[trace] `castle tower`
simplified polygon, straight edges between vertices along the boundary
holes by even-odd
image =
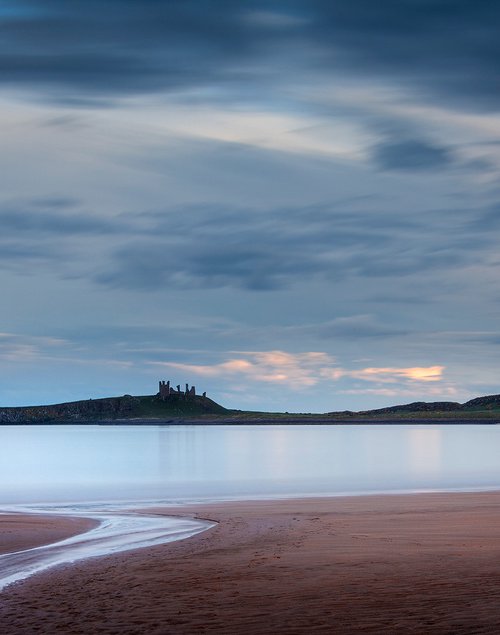
[[[164,381],[160,381],[159,384],[159,395],[160,399],[165,400],[170,394],[170,381],[166,382]]]
[[[185,392],[181,391],[181,386],[177,385],[176,389],[170,385],[170,380],[166,382],[160,379],[159,384],[159,389],[158,396],[161,400],[165,400],[172,395],[188,397],[196,397],[196,389],[194,385],[190,388],[188,383],[185,384]],[[203,397],[206,397],[206,393],[203,393]]]

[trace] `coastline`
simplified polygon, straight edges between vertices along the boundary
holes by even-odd
[[[500,425],[500,420],[498,416],[462,418],[423,418],[390,418],[386,417],[362,418],[330,418],[323,416],[308,415],[303,418],[297,417],[288,419],[283,417],[241,418],[165,418],[94,419],[80,419],[41,421],[17,422],[0,422],[0,429],[4,426],[16,427],[65,426],[175,426],[269,426],[275,425],[292,426],[340,426],[385,425],[389,426],[434,425],[468,425]]]
[[[0,610],[0,621],[10,633],[175,633],[363,633],[412,632],[465,634],[500,632],[500,491],[464,493],[404,494],[211,503],[142,509],[142,513],[217,521],[215,527],[182,541],[84,561],[43,573],[4,590]]]

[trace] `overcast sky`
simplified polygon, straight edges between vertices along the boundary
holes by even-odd
[[[474,396],[499,392],[500,296],[500,81],[500,3],[483,0],[320,0],[243,2],[236,0],[0,0],[0,292],[0,406],[45,403],[123,394],[153,394],[159,379],[192,384],[229,408],[299,411],[356,410],[418,400],[464,401]]]

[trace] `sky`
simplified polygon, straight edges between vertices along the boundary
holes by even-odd
[[[192,384],[226,407],[257,410],[312,412],[367,409],[414,401],[465,401],[478,395],[499,393],[500,239],[500,4],[491,0],[251,0],[0,0],[0,406],[48,403],[125,394],[154,394],[159,379]]]

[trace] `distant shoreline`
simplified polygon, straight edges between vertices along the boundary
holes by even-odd
[[[416,402],[372,410],[358,411],[345,410],[322,413],[251,411],[225,408],[205,395],[200,396],[190,393],[174,393],[166,397],[154,395],[112,397],[38,406],[0,407],[0,425],[203,425],[354,425],[373,424],[396,425],[419,424],[440,424],[470,425],[479,423],[500,424],[500,394],[478,397],[462,404],[455,402]]]
[[[275,425],[298,426],[327,426],[398,425],[500,425],[500,418],[475,418],[467,419],[437,418],[389,419],[385,418],[367,419],[329,419],[320,416],[317,418],[311,417],[287,419],[283,418],[241,419],[174,419],[170,420],[160,419],[140,419],[82,420],[23,422],[12,423],[6,422],[0,422],[0,426],[79,426],[83,425],[94,426],[181,426],[270,426]]]

